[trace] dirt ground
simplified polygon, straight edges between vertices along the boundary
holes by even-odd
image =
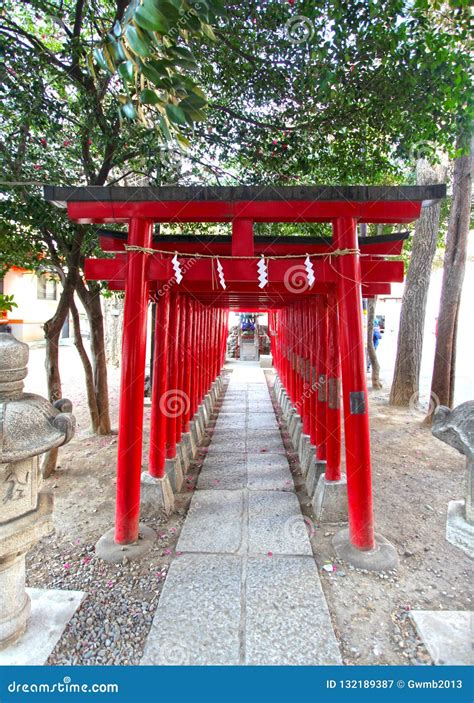
[[[296,488],[308,520],[311,540],[345,664],[431,664],[431,659],[418,639],[408,617],[409,609],[472,610],[471,592],[472,564],[467,556],[445,540],[447,501],[463,497],[464,457],[431,436],[429,429],[420,426],[423,416],[417,412],[390,408],[385,390],[372,393],[370,401],[376,529],[394,544],[401,558],[397,571],[380,575],[360,572],[336,561],[330,539],[339,526],[315,524],[295,455],[288,454]],[[75,439],[61,451],[59,470],[44,484],[54,492],[56,533],[42,541],[28,556],[27,573],[29,586],[84,590],[88,593],[50,658],[50,664],[138,664],[171,558],[176,557],[175,546],[205,453],[204,447],[187,477],[185,490],[179,497],[175,514],[168,520],[159,515],[145,520],[160,536],[150,555],[139,563],[106,564],[94,557],[94,546],[99,537],[114,524],[116,436],[98,437],[89,436],[82,387],[74,370],[68,369],[64,395],[69,395],[75,403],[79,426]],[[110,376],[112,417],[117,417],[118,373],[115,369]],[[146,467],[149,409],[145,407],[144,463]],[[334,564],[337,569],[329,573],[322,568],[326,564]],[[273,382],[273,372],[266,371],[270,387]],[[33,385],[40,385],[39,376],[33,379]]]

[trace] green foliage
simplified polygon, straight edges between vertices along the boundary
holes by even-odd
[[[0,312],[12,312],[13,309],[19,307],[14,301],[14,295],[6,295],[0,293]]]
[[[88,56],[89,71],[94,78],[97,70],[116,78],[119,88],[114,91],[121,106],[120,111],[122,115],[131,120],[139,119],[146,127],[153,126],[166,141],[173,133],[182,146],[188,146],[188,141],[182,130],[206,118],[202,109],[208,102],[194,77],[199,71],[193,52],[185,45],[192,39],[206,37],[211,40],[216,40],[211,24],[224,12],[222,3],[216,0],[189,2],[182,0],[133,0],[128,5],[123,17],[115,21],[113,25],[93,51],[94,60]]]

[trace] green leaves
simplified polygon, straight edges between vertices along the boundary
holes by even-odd
[[[125,30],[125,35],[127,39],[129,46],[135,54],[142,57],[146,57],[150,54],[151,48],[151,42],[148,36],[146,35],[133,25],[129,25]]]
[[[173,123],[184,127],[187,123],[186,116],[183,110],[179,106],[172,104],[167,104],[166,107],[166,113],[169,119]]]
[[[170,26],[166,15],[160,12],[152,0],[145,0],[144,4],[138,8],[134,16],[134,21],[143,29],[164,34],[169,30]]]
[[[94,48],[93,56],[98,69],[112,75],[116,73],[120,79],[125,93],[118,95],[121,113],[130,120],[138,119],[160,132],[165,142],[180,134],[182,147],[189,142],[182,132],[190,129],[194,124],[205,120],[207,99],[197,84],[194,75],[199,67],[189,45],[191,41],[216,41],[216,37],[209,23],[225,12],[222,1],[154,0],[133,0],[127,7],[122,23],[116,22],[100,44]],[[91,66],[90,74],[95,76],[95,67]]]

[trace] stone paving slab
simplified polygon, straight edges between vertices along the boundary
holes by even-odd
[[[44,665],[61,637],[66,627],[87,594],[81,591],[50,589],[28,588],[26,590],[31,600],[31,612],[26,631],[14,644],[5,649],[0,651],[0,666],[39,666]]]
[[[223,431],[233,430],[236,428],[245,428],[247,424],[247,415],[243,413],[234,413],[232,414],[228,414],[224,416],[219,416],[218,420],[216,421],[215,430]]]
[[[248,430],[247,435],[246,447],[247,451],[257,453],[261,452],[278,453],[285,453],[285,449],[279,431],[277,430]]]
[[[425,645],[435,665],[448,665],[452,666],[461,665],[474,666],[473,638],[474,626],[474,613],[470,611],[426,611],[412,610],[410,614],[420,637]]]
[[[226,431],[214,432],[211,443],[208,449],[208,453],[223,452],[225,453],[242,452],[246,451],[246,441],[244,432],[240,433],[228,430]]]
[[[272,413],[258,414],[252,414],[252,417],[249,423],[249,430],[274,430],[278,431],[278,425],[277,420],[273,412]]]
[[[146,644],[141,663],[145,665],[238,665],[240,660],[241,576],[241,559],[227,555],[194,555],[186,554],[175,559],[170,567]]]
[[[341,665],[342,661],[314,560],[309,557],[273,557],[249,557],[247,567],[246,590],[245,663],[249,665]]]
[[[187,517],[182,529],[177,545],[177,551],[188,552],[236,553],[241,546],[242,538],[242,525],[243,495],[242,491],[214,490],[200,490],[195,493],[191,501]]]
[[[288,492],[266,491],[251,491],[248,496],[249,506],[248,544],[250,554],[266,554],[270,552],[274,554],[303,555],[312,555],[312,549],[307,535],[305,523],[301,512],[298,499],[294,493]]]
[[[198,490],[209,489],[227,489],[232,490],[245,488],[247,485],[247,468],[246,455],[242,453],[225,453],[219,454],[215,454],[207,455],[198,478],[197,487]]]
[[[290,474],[288,462],[285,455],[279,454],[261,453],[263,454],[247,454],[247,485],[249,489],[258,490],[294,491],[294,484]]]
[[[240,414],[247,411],[247,406],[244,404],[238,403],[240,404],[229,404],[225,405],[223,404],[220,411],[219,416],[223,415],[234,414]]]

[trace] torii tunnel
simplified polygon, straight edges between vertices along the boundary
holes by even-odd
[[[108,281],[111,290],[125,290],[118,449],[115,543],[129,545],[138,539],[140,504],[145,364],[148,301],[157,301],[150,437],[149,473],[156,478],[164,477],[166,458],[173,458],[181,438],[214,380],[220,373],[225,360],[229,311],[268,312],[272,357],[280,381],[301,417],[304,433],[309,436],[318,460],[326,460],[326,479],[333,482],[341,477],[341,414],[344,428],[350,547],[366,551],[375,549],[368,405],[362,317],[362,298],[390,292],[390,282],[403,282],[404,266],[399,257],[406,234],[358,238],[357,223],[411,223],[419,217],[422,208],[445,196],[445,185],[426,186],[280,187],[45,187],[45,199],[67,209],[69,218],[76,223],[126,223],[129,235],[100,236],[101,249],[114,254],[113,258],[86,260],[85,278]],[[332,223],[332,238],[302,236],[254,237],[254,222],[306,223],[323,222]],[[153,236],[154,223],[192,223],[231,223],[232,236]],[[190,399],[180,417],[168,416],[160,400],[170,389]],[[291,285],[291,271],[303,273],[308,255],[313,266],[315,280],[312,285]],[[263,254],[267,265],[268,283],[261,288],[256,267]],[[172,259],[176,252],[184,277],[175,281]],[[216,256],[223,268],[226,288],[221,287],[216,270]]]

